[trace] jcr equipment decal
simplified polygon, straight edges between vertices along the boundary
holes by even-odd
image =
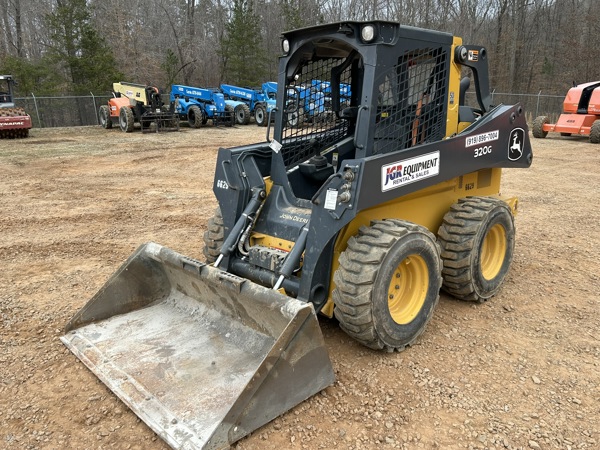
[[[381,177],[381,188],[383,192],[403,186],[427,178],[439,175],[439,151],[431,153],[408,159],[382,166]]]

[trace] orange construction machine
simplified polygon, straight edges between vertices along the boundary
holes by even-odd
[[[123,132],[133,132],[135,123],[139,123],[143,132],[154,131],[179,131],[179,117],[174,113],[174,109],[164,105],[158,88],[154,87],[131,83],[119,82],[121,83],[113,83],[113,96],[106,105],[102,105],[99,110],[99,117],[100,125],[106,129],[112,128],[113,124],[119,126]]]
[[[589,136],[590,142],[595,143],[600,143],[600,80],[588,83],[576,85],[569,90],[563,103],[563,111],[556,124],[550,124],[548,116],[538,116],[533,123],[533,136],[536,138],[545,138],[549,132],[560,132],[561,136],[569,136],[574,135]]]

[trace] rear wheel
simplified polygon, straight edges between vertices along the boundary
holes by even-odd
[[[224,229],[223,218],[219,207],[217,207],[212,218],[208,222],[207,230],[204,234],[204,242],[203,253],[207,263],[214,263],[220,254],[224,239]]]
[[[594,144],[600,143],[600,120],[596,120],[591,126],[590,135],[589,139],[591,143],[596,143]]]
[[[112,127],[112,121],[110,115],[110,110],[108,106],[109,105],[101,105],[99,111],[99,118],[100,124],[103,128],[107,129],[111,129]]]
[[[198,106],[194,105],[188,109],[188,123],[190,127],[195,128],[199,128],[204,122],[203,118],[204,114]]]
[[[301,127],[304,121],[304,110],[301,106],[292,110],[287,113],[287,122],[288,126],[295,128]]]
[[[134,116],[133,112],[131,108],[127,106],[121,106],[119,114],[119,121],[120,129],[125,132],[132,132],[134,128]]]
[[[361,227],[357,236],[349,239],[347,248],[340,257],[340,265],[333,276],[336,287],[333,292],[335,315],[344,331],[362,344],[373,349],[402,350],[419,336],[428,322],[439,299],[439,292],[442,282],[440,252],[434,236],[424,227],[405,221],[391,219],[373,222],[370,227]]]
[[[451,207],[450,211],[444,216],[443,222],[438,232],[438,237],[442,250],[443,272],[443,289],[461,300],[481,302],[485,301],[497,293],[510,267],[513,257],[515,234],[513,215],[509,207],[503,200],[487,197],[471,197],[465,199],[461,199]]]
[[[549,123],[549,120],[547,116],[539,116],[534,120],[533,124],[532,131],[534,137],[537,138],[544,138],[547,136],[548,132],[543,130],[544,125]]]
[[[249,123],[250,119],[250,110],[247,104],[241,104],[235,107],[235,119],[237,124],[241,125],[245,125]]]
[[[257,105],[255,109],[255,113],[254,113],[256,124],[259,126],[267,126],[268,116],[264,106],[260,105]]]
[[[233,126],[234,122],[235,122],[234,109],[231,105],[226,105],[225,108],[225,116],[224,122],[226,126]]]

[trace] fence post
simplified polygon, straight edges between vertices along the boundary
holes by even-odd
[[[537,97],[536,110],[536,116],[534,117],[538,117],[539,115],[539,108],[540,96],[542,91],[541,89],[538,93]]]
[[[42,125],[39,113],[39,111],[36,98],[33,92],[31,94],[34,102],[34,106],[36,111],[36,115],[38,120],[38,124],[41,129],[42,127]]]
[[[96,124],[99,125],[98,109],[96,105],[94,94],[90,91],[90,93],[92,97],[96,120]]]

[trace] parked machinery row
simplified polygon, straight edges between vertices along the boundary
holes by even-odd
[[[180,119],[188,123],[190,127],[197,128],[211,121],[213,125],[247,125],[253,117],[258,126],[267,126],[276,107],[277,92],[278,86],[277,82],[265,82],[257,89],[223,84],[218,89],[179,85],[172,85],[168,105],[162,102],[159,90],[155,87],[123,82],[113,84],[113,96],[106,105],[101,106],[99,112],[100,123],[105,129],[117,124],[125,132],[133,131],[135,123],[140,123],[143,131],[157,131],[178,129]],[[326,120],[332,114],[331,101],[332,97],[330,82],[314,79],[307,83],[289,86],[284,115],[286,122],[295,127],[300,127],[305,123],[314,123]],[[342,83],[339,88],[342,103],[350,101],[351,91],[349,85]]]

